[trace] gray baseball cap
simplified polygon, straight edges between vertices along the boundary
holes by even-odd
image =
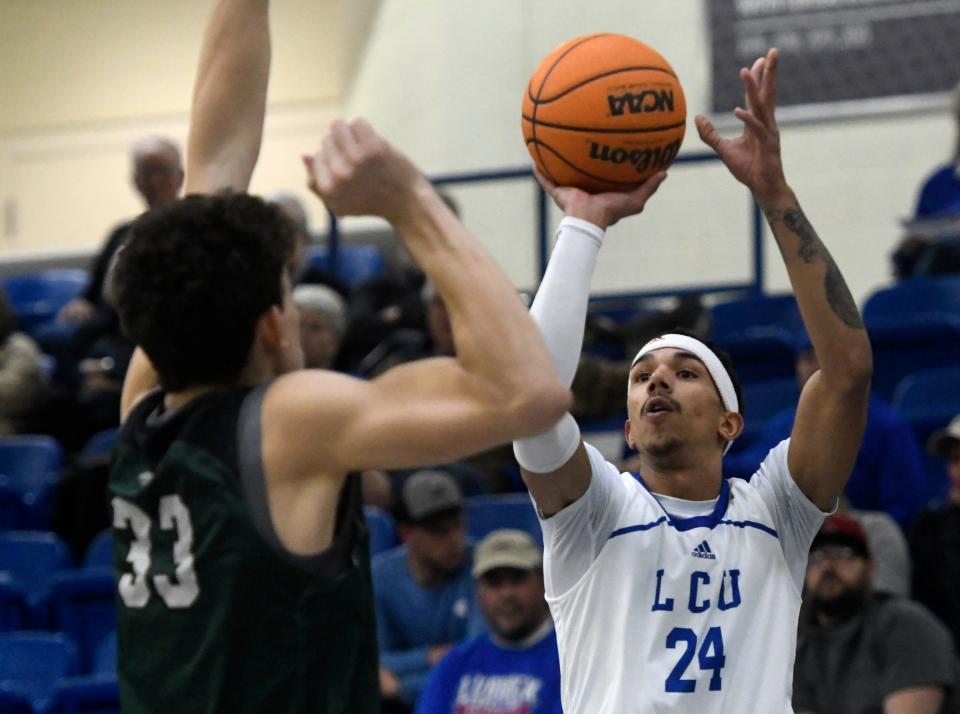
[[[531,570],[542,566],[542,553],[535,541],[527,532],[515,529],[500,529],[490,533],[479,542],[475,549],[472,576],[477,577],[497,568],[512,568],[520,570]]]
[[[424,521],[441,514],[457,511],[463,509],[463,498],[455,479],[445,472],[432,470],[422,470],[411,475],[403,484],[401,492],[401,504],[403,513],[410,522],[416,523]]]
[[[927,442],[927,450],[932,454],[940,457],[945,458],[949,449],[955,444],[960,443],[960,415],[956,415],[947,426],[932,433]]]

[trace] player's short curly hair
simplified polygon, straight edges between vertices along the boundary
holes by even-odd
[[[678,334],[687,336],[695,339],[703,344],[715,354],[727,372],[731,380],[739,407],[739,413],[744,417],[746,407],[739,378],[734,368],[732,359],[729,354],[717,346],[713,341],[706,339],[695,333],[684,328],[678,327],[666,331],[672,334]]]
[[[170,392],[205,384],[227,385],[236,380],[247,362],[259,317],[273,305],[283,305],[283,278],[293,252],[294,228],[282,211],[260,199],[244,194],[225,193],[207,196],[192,195],[142,215],[132,224],[130,238],[118,255],[111,279],[111,290],[124,330],[147,354],[158,373],[162,387]]]

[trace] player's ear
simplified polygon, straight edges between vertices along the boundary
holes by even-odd
[[[632,427],[631,422],[629,418],[627,418],[624,424],[624,434],[626,442],[631,449],[636,449],[636,446],[633,440],[632,435]]]
[[[744,425],[744,421],[742,416],[739,412],[725,411],[721,419],[719,427],[719,432],[724,441],[729,441],[736,438],[742,433]]]
[[[272,305],[258,318],[256,334],[258,338],[269,351],[277,351],[287,348],[287,337],[284,332],[283,314],[279,305]]]

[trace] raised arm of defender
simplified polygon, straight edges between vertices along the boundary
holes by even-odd
[[[803,389],[793,429],[788,461],[791,473],[803,492],[824,511],[832,507],[843,489],[858,452],[866,418],[869,385],[872,372],[872,357],[869,341],[855,303],[834,260],[803,213],[784,176],[781,159],[779,134],[774,115],[776,92],[777,51],[773,49],[749,69],[740,70],[746,94],[746,107],[734,111],[745,127],[740,137],[724,140],[705,117],[698,116],[696,122],[701,138],[716,151],[733,176],[750,188],[766,216],[784,260],[804,322],[821,366]]]

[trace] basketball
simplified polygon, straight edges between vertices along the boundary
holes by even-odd
[[[668,167],[678,154],[685,133],[686,105],[681,84],[669,63],[654,49],[630,37],[608,33],[579,36],[558,47],[543,60],[530,79],[522,103],[522,132],[528,149],[539,171],[557,185],[577,187],[592,193],[630,190],[655,173]]]

